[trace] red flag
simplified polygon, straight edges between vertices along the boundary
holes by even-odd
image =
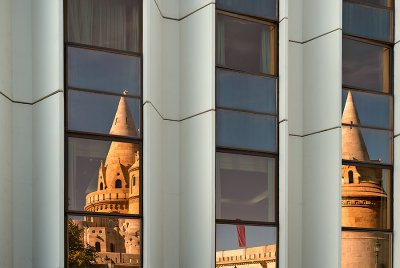
[[[245,226],[243,225],[236,225],[238,237],[239,247],[246,247],[246,241],[245,230]]]

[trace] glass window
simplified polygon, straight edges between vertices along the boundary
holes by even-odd
[[[111,263],[117,263],[125,267],[139,267],[141,264],[141,220],[135,219],[108,217],[78,216],[69,216],[67,225],[68,253],[68,266],[72,268],[77,267],[100,267],[101,264],[106,265],[112,261]]]
[[[371,168],[362,166],[348,165],[342,165],[342,227],[348,227],[382,229],[389,229],[391,220],[390,214],[391,200],[391,173],[389,169]]]
[[[347,38],[343,38],[343,66],[342,73],[343,85],[350,87],[360,88],[388,93],[390,90],[390,49],[385,47],[370,44],[353,40]]]
[[[140,1],[136,0],[68,0],[68,41],[78,43],[114,49],[136,52],[140,52],[140,30],[141,26],[140,11]]]
[[[271,25],[267,25],[220,14],[217,14],[217,64],[224,67],[256,73],[276,74],[276,40],[275,27]]]
[[[267,257],[271,263],[276,263],[276,227],[271,227],[242,225],[216,224],[216,258],[217,264],[228,264],[232,261],[250,259],[260,259],[265,260]]]
[[[120,94],[125,90],[127,90],[129,95],[140,96],[140,59],[139,57],[116,54],[93,50],[82,49],[73,47],[68,47],[68,86],[74,88],[78,88],[110,92]]]
[[[246,155],[222,153],[217,153],[216,158],[216,216],[217,219],[224,219],[250,221],[254,221],[275,222],[275,159],[271,158]]]
[[[139,214],[139,190],[138,186],[131,186],[128,179],[133,176],[139,177],[139,144],[77,138],[70,137],[68,140],[68,210],[110,213]]]
[[[230,108],[272,114],[276,114],[276,79],[262,76],[258,76],[235,72],[222,70],[223,69],[217,69],[217,106],[223,108]]]
[[[364,267],[379,267],[392,268],[392,235],[389,233],[358,232],[346,231],[342,231],[342,238],[341,263],[343,268]]]
[[[372,5],[384,7],[392,7],[393,5],[393,0],[362,0],[358,0],[358,3],[360,3],[360,2],[367,5]],[[355,1],[353,0],[352,0],[348,2]],[[356,1],[357,3],[357,0]]]
[[[247,1],[239,0],[217,0],[217,8],[219,9],[248,15],[265,18],[269,18],[276,19],[277,17],[277,0],[245,0]]]
[[[393,105],[392,96],[366,93],[357,91],[343,90],[342,95],[342,124],[349,124],[392,129],[393,125],[392,115],[393,113]]]
[[[275,116],[262,115],[243,112],[238,112],[219,109],[217,112],[217,145],[227,147],[231,147],[264,151],[276,151],[276,129],[277,125]]]
[[[392,147],[393,135],[391,131],[373,129],[350,126],[342,126],[342,158],[345,160],[363,161],[379,163],[392,163]]]
[[[392,11],[387,9],[375,8],[373,7],[360,5],[346,2],[343,2],[343,32],[346,33],[359,36],[386,41],[392,41],[393,32],[392,25]]]
[[[140,134],[140,99],[134,98],[105,95],[72,90],[68,90],[68,126],[70,130],[72,130],[117,135],[121,136],[138,137]]]

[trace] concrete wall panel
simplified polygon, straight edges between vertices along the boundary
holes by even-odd
[[[180,134],[181,139],[180,156],[180,248],[180,267],[190,267],[195,268],[214,267],[215,263],[215,154],[215,112],[208,112],[201,115],[186,120],[181,123]]]
[[[289,42],[288,49],[288,67],[288,106],[289,132],[291,134],[303,135],[303,45],[293,42]]]
[[[63,94],[58,93],[38,103],[33,106],[33,179],[33,196],[32,209],[33,217],[32,242],[34,246],[32,254],[33,258],[33,267],[50,268],[59,267],[63,267],[64,263],[64,199],[59,197],[64,197],[64,159],[63,155],[64,149],[63,98]]]
[[[208,4],[214,6],[213,3],[217,2],[214,0],[189,0],[191,1],[183,0],[179,0],[180,2],[180,18],[189,14]]]
[[[342,70],[341,61],[342,34],[340,30],[329,34],[316,39],[305,44],[303,50],[303,132],[306,134],[338,126],[341,124],[341,89],[342,85],[341,78]]]
[[[33,99],[36,100],[41,98],[55,91],[63,88],[64,75],[63,74],[63,0],[57,0],[51,1],[45,0],[32,0],[32,24],[33,28],[32,37],[32,50],[33,56],[32,60],[33,70]]]
[[[15,268],[27,268],[32,267],[32,191],[32,106],[24,104],[13,104],[13,140],[12,144],[13,148],[13,201],[12,205],[13,211],[13,245],[14,249],[13,253],[14,265]]]
[[[12,103],[2,95],[0,95],[0,149],[0,169],[2,172],[0,178],[0,238],[1,236],[0,245],[0,268],[6,268],[13,267],[13,170],[12,166],[13,152],[12,143],[13,145],[12,120]]]
[[[0,34],[1,38],[0,47],[0,92],[5,93],[8,97],[12,97],[12,21],[11,17],[12,11],[12,0],[4,0],[0,2]]]
[[[342,0],[332,0],[328,1],[312,0],[303,0],[303,22],[302,41],[306,41],[334,30],[342,27]]]
[[[180,41],[181,45],[180,62],[180,105],[181,109],[180,111],[181,119],[214,108],[215,90],[215,38],[214,33],[215,9],[215,5],[210,5],[205,8],[195,13],[181,21],[181,37]]]
[[[341,128],[332,130],[304,137],[303,148],[303,174],[302,195],[303,199],[302,208],[302,224],[303,228],[302,237],[302,259],[303,267],[315,267],[336,268],[340,268],[341,249],[341,178]]]

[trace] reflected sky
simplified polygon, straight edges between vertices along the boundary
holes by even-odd
[[[277,0],[245,0],[247,1],[239,0],[217,0],[217,8],[220,9],[236,12],[238,13],[250,15],[258,17],[269,18],[277,18],[276,9]]]
[[[68,90],[68,126],[70,130],[73,130],[109,134],[117,109],[121,97],[83,92],[80,91]],[[140,128],[140,100],[138,99],[126,97],[126,99],[133,117],[134,123],[135,121],[136,130]]]
[[[110,92],[120,94],[125,90],[127,90],[129,95],[139,96],[140,92],[140,58],[136,57],[105,52],[71,47],[68,47],[68,83],[69,87],[88,89]]]
[[[267,77],[250,75],[236,72],[226,71],[221,69],[217,69],[217,107],[223,107],[232,108],[250,111],[267,113],[272,114],[276,114],[276,79]]]
[[[246,244],[246,248],[262,246],[268,245],[272,245],[276,244],[276,227],[249,226],[245,226]],[[237,230],[236,225],[220,224],[216,224],[216,251],[226,250],[230,250],[239,249]]]

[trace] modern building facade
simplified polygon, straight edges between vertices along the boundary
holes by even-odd
[[[269,267],[335,267],[400,267],[399,233],[400,229],[400,184],[396,182],[400,165],[399,128],[400,60],[399,56],[400,18],[397,1],[353,0],[280,0],[237,1],[219,0],[1,0],[0,5],[0,155],[0,268],[82,266],[79,261],[96,261],[98,267]],[[368,47],[379,48],[375,55]],[[359,43],[368,44],[365,50]]]

